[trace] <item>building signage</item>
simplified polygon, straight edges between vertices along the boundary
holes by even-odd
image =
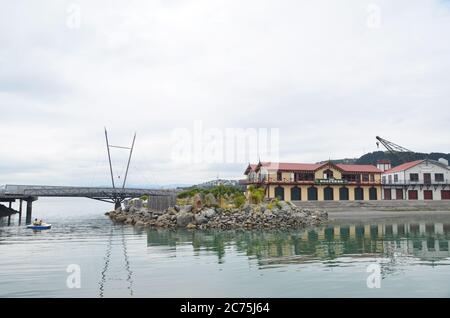
[[[343,184],[347,183],[346,180],[338,179],[316,179],[315,182],[317,184]]]

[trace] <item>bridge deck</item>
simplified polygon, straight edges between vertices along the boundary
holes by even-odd
[[[97,187],[83,187],[61,186],[48,186],[26,185],[5,185],[0,187],[0,198],[17,198],[15,199],[31,197],[79,197],[96,198],[103,199],[116,197],[125,198],[129,198],[138,197],[143,195],[154,196],[170,196],[176,194],[176,190],[155,189],[119,188]]]

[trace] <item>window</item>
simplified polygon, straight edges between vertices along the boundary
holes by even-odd
[[[348,182],[360,182],[360,175],[358,174],[343,174],[342,177],[342,179]]]
[[[394,182],[398,182],[398,174],[394,174]]]
[[[375,180],[374,174],[370,174],[370,181],[372,182],[376,181]]]
[[[277,181],[282,181],[282,173],[281,172],[277,172]]]
[[[410,173],[410,181],[414,182],[418,182],[419,181],[419,177],[418,173]]]
[[[362,177],[362,181],[365,182],[369,182],[369,174],[363,174]]]
[[[391,184],[392,182],[392,175],[389,175],[388,178],[388,183]]]
[[[314,173],[295,173],[295,181],[313,181],[314,179]]]
[[[443,182],[444,180],[444,174],[440,173],[436,173],[435,176],[435,181],[438,182]]]
[[[328,169],[324,171],[324,179],[333,179],[333,171],[332,171],[329,169]]]
[[[382,176],[382,183],[385,184],[386,182],[386,176]]]

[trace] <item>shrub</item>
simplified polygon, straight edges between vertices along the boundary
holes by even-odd
[[[234,202],[235,207],[239,208],[243,206],[244,205],[246,201],[246,197],[242,194],[236,194],[238,195],[234,195],[233,200],[233,204]]]
[[[251,203],[258,204],[262,202],[264,198],[265,194],[265,192],[264,188],[258,188],[251,185],[248,189],[250,200]]]

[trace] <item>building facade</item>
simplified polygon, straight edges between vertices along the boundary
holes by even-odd
[[[247,185],[253,185],[265,188],[265,198],[277,198],[287,201],[318,201],[331,200],[335,201],[372,200],[377,200],[381,199],[381,175],[382,171],[372,165],[336,164],[329,162],[317,164],[299,163],[281,163],[261,162],[255,165],[250,164],[245,171]]]
[[[447,162],[443,161],[437,161],[425,159],[405,163],[385,171],[382,174],[382,199],[387,200],[450,200],[450,170]]]

